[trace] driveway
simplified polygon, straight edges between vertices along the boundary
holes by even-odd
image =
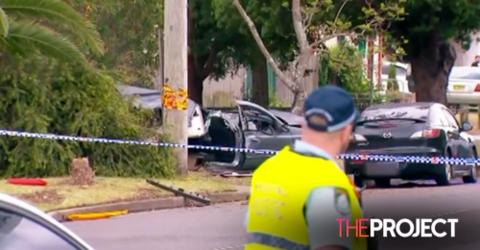
[[[98,250],[130,250],[134,249],[151,250],[161,249],[166,250],[234,250],[241,249],[245,238],[243,223],[246,210],[246,206],[239,203],[234,203],[208,207],[167,210],[133,214],[106,220],[64,223]],[[380,239],[380,249],[395,250],[413,249],[426,250],[460,250],[480,249],[480,215],[480,183],[470,185],[454,185],[449,187],[421,186],[407,186],[384,189],[374,189],[365,191],[364,196],[365,210],[368,216],[380,218],[430,218],[434,217],[451,218],[458,218],[457,238],[429,239]]]

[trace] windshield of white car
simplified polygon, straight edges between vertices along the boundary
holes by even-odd
[[[60,236],[54,232],[38,223],[20,215],[10,212],[11,211],[0,210],[0,219],[2,223],[0,223],[0,249],[5,250],[76,250],[78,249]]]
[[[449,78],[454,79],[465,79],[480,80],[480,69],[472,67],[454,67],[451,72]]]

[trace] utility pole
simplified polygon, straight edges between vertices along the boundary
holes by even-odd
[[[179,93],[188,93],[188,72],[187,68],[188,64],[187,52],[188,48],[187,39],[188,30],[187,26],[188,22],[187,8],[188,0],[164,0],[164,61],[164,84],[169,87],[174,92],[178,99]],[[163,125],[170,134],[173,143],[184,145],[188,145],[188,131],[187,110],[177,107],[163,107],[163,117],[164,121]],[[173,149],[175,154],[176,160],[177,173],[181,175],[187,175],[188,165],[188,150],[185,148],[175,147]]]

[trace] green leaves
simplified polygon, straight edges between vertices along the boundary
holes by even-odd
[[[76,38],[83,42],[87,43],[89,47],[94,54],[103,54],[103,44],[97,31],[95,26],[68,4],[61,0],[2,0],[0,6],[4,11],[13,15],[18,15],[31,18],[35,20],[41,20],[62,28],[74,34]]]
[[[0,7],[0,36],[4,36],[3,37],[7,36],[9,28],[9,24],[7,19],[7,15]]]
[[[10,23],[10,29],[8,35],[1,40],[0,43],[9,48],[13,49],[16,53],[27,56],[30,51],[37,49],[44,55],[55,58],[59,60],[73,62],[86,62],[85,56],[75,45],[60,34],[51,29],[31,21],[14,21]]]
[[[32,132],[110,138],[121,138],[137,140],[152,140],[169,141],[168,138],[151,129],[146,128],[152,116],[152,111],[133,109],[132,103],[126,102],[118,93],[115,87],[115,81],[107,72],[79,67],[72,67],[42,56],[30,55],[30,59],[2,55],[2,59],[9,62],[0,68],[0,98],[3,102],[0,106],[0,127],[7,129]],[[0,137],[0,166],[0,176],[5,177],[17,176],[28,177],[59,176],[68,174],[68,165],[74,157],[89,157],[97,175],[104,176],[140,176],[144,177],[161,176],[171,176],[173,172],[173,160],[171,149],[163,147],[142,147],[125,145],[86,143],[11,137]]]
[[[426,49],[439,42],[453,40],[460,41],[463,46],[468,48],[470,41],[470,34],[480,28],[480,0],[459,0],[455,1],[435,0],[397,0],[391,2],[398,7],[399,13],[405,13],[403,17],[392,21],[389,25],[387,32],[391,33],[394,41],[402,46],[407,55],[406,59],[417,56]],[[376,0],[375,2],[380,2],[380,0]]]
[[[83,49],[77,44],[86,44],[91,52],[96,55],[104,54],[103,43],[94,25],[87,20],[83,16],[70,6],[61,0],[3,0],[0,4],[0,45],[13,55],[22,55],[26,56],[38,52],[44,55],[68,62],[75,63],[88,64]]]

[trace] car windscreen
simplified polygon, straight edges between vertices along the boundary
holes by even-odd
[[[361,115],[359,121],[361,123],[366,124],[366,121],[372,121],[368,123],[391,121],[391,122],[408,124],[419,120],[423,121],[428,119],[429,111],[429,106],[410,106],[408,107],[395,107],[381,108],[383,107],[369,109],[365,110]]]
[[[465,79],[480,80],[480,70],[477,68],[472,67],[470,68],[463,68],[465,67],[458,68],[454,67],[451,72],[449,78],[454,79]]]

